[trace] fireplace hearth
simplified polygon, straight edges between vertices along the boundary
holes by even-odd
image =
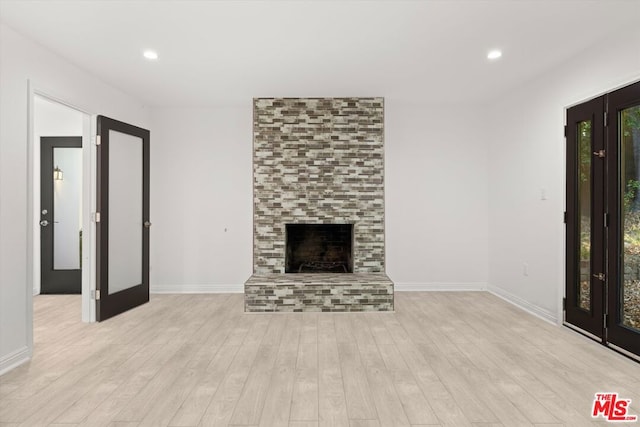
[[[352,251],[353,224],[286,224],[286,244],[285,273],[353,273]]]

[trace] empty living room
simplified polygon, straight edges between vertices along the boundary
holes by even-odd
[[[640,0],[0,0],[0,427],[284,426],[297,427],[477,426],[567,426],[640,425]]]

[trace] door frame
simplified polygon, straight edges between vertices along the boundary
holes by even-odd
[[[82,113],[82,163],[83,171],[82,200],[83,232],[82,244],[87,250],[83,252],[83,266],[81,278],[82,284],[81,298],[82,302],[81,318],[82,322],[95,322],[95,306],[92,295],[95,290],[95,225],[92,214],[95,210],[96,200],[95,184],[96,180],[96,148],[94,143],[96,123],[96,115],[91,113],[89,109],[66,101],[64,96],[57,95],[54,91],[28,80],[27,85],[27,212],[27,268],[26,309],[27,339],[29,356],[33,355],[33,298],[40,290],[40,273],[39,268],[41,261],[39,245],[40,237],[39,217],[40,190],[36,183],[40,183],[40,145],[36,138],[34,125],[35,113],[35,100],[37,96]]]

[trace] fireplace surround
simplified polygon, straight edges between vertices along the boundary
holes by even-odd
[[[254,98],[253,148],[254,238],[253,275],[245,285],[245,311],[364,311],[393,309],[393,284],[385,274],[384,189],[384,103],[382,98]],[[332,224],[348,226],[351,246],[350,251],[338,250],[326,242],[313,249],[320,258],[303,263],[291,259],[287,245],[288,231],[311,224],[319,230]],[[352,274],[331,274],[340,269]],[[328,276],[324,285],[319,278]]]

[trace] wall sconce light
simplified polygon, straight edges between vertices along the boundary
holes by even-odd
[[[56,166],[53,173],[54,177],[54,180],[62,181],[63,179],[63,171],[57,166]]]

